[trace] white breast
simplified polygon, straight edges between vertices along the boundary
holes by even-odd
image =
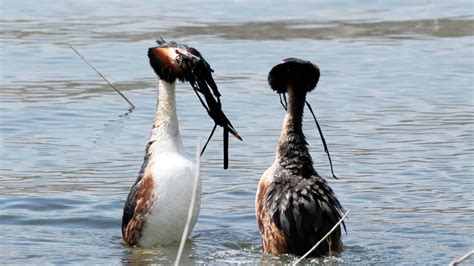
[[[155,157],[150,165],[149,172],[151,170],[155,185],[153,193],[154,195],[154,200],[150,210],[146,217],[145,223],[139,243],[140,246],[149,247],[158,244],[168,244],[180,240],[184,229],[191,199],[195,172],[195,163],[179,153],[164,153]],[[190,233],[196,222],[200,207],[201,179],[199,178],[198,190],[194,208],[193,215],[190,226]]]

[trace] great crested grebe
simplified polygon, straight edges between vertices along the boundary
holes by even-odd
[[[224,128],[224,134],[231,133],[239,139],[240,137],[222,111],[217,87],[212,77],[212,69],[197,50],[188,46],[174,43],[168,43],[163,40],[157,40],[158,46],[148,49],[148,55],[151,66],[159,78],[157,108],[151,134],[147,144],[144,160],[138,176],[127,197],[123,213],[122,224],[122,235],[127,244],[148,247],[158,244],[168,244],[180,240],[185,225],[192,193],[196,165],[186,156],[180,134],[176,110],[175,91],[175,80],[188,81],[192,86],[210,116],[216,123]],[[199,178],[198,190],[190,226],[189,233],[196,223],[199,211],[200,203],[201,179]],[[203,94],[207,104],[200,98],[199,93]],[[227,157],[227,144],[225,143],[225,153]]]
[[[288,93],[288,100],[287,111],[276,151],[276,158],[272,166],[265,171],[259,182],[256,198],[256,214],[260,231],[262,236],[263,252],[271,254],[278,254],[287,253],[297,255],[302,255],[311,249],[342,217],[343,209],[332,190],[323,178],[314,169],[312,160],[302,128],[303,111],[306,100],[306,94],[316,87],[320,75],[319,68],[311,62],[289,57],[281,63],[273,67],[268,76],[269,85],[275,91],[281,94]],[[333,252],[341,252],[343,248],[341,237],[341,230],[339,226],[328,239],[312,252],[310,256],[321,256]]]

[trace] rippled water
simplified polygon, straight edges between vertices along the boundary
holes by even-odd
[[[315,61],[323,73],[318,87],[309,97],[325,133],[339,180],[327,178],[344,207],[352,210],[347,222],[348,232],[344,235],[345,251],[333,259],[338,264],[445,264],[474,247],[473,201],[474,79],[473,3],[468,1],[329,1],[322,3],[300,1],[289,4],[270,1],[252,1],[161,3],[146,1],[140,4],[129,1],[78,1],[74,2],[5,0],[0,3],[1,74],[0,107],[0,263],[170,263],[174,261],[177,246],[148,249],[130,248],[122,244],[120,226],[124,200],[138,173],[153,117],[156,100],[156,78],[147,61],[146,50],[158,36],[196,46],[215,69],[215,78],[221,90],[226,113],[245,140],[241,143],[231,140],[230,170],[223,171],[220,135],[211,143],[203,159],[202,173],[204,177],[201,214],[185,250],[183,263],[265,263],[292,262],[293,256],[263,256],[254,213],[254,197],[259,177],[273,161],[275,147],[284,114],[277,96],[267,87],[266,76],[271,67],[286,57],[299,57]],[[206,138],[212,125],[188,84],[180,84],[177,90],[178,112],[184,143],[191,156],[194,152],[197,137]],[[127,113],[127,105],[66,46],[68,42],[74,45],[125,93],[138,108]],[[329,168],[314,124],[307,115],[304,125],[318,172],[330,177]],[[330,259],[324,258],[305,262],[324,263]]]

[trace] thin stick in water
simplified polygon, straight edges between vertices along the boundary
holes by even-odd
[[[130,106],[130,110],[134,109],[135,107],[128,98],[115,87],[110,81],[93,66],[79,51],[70,44],[68,43],[67,45],[77,54],[81,57],[81,59],[89,65],[100,77],[122,97]]]
[[[453,260],[449,265],[449,266],[453,266],[457,265],[461,263],[465,260],[467,259],[474,254],[474,250],[471,250],[471,251],[467,253],[460,258],[456,260]]]
[[[187,219],[185,227],[183,231],[182,237],[180,243],[176,259],[174,265],[177,266],[179,265],[182,254],[189,230],[190,225],[192,218],[192,213],[193,215],[195,201],[197,194],[198,187],[199,183],[200,165],[200,148],[201,142],[199,137],[197,141],[196,152],[196,169],[193,188],[190,205],[189,207]]]
[[[333,227],[323,238],[319,241],[305,254],[292,264],[293,266],[296,265],[300,262],[315,250],[332,232],[336,229],[349,213],[350,212],[350,208]]]

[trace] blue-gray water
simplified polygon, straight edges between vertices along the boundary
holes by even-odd
[[[268,88],[266,76],[271,67],[285,57],[299,57],[317,62],[322,73],[319,85],[309,96],[325,134],[339,180],[327,178],[344,207],[351,210],[344,237],[345,251],[333,259],[339,264],[445,264],[474,248],[473,202],[474,122],[473,118],[474,28],[472,1],[314,1],[211,1],[174,3],[167,1],[70,1],[4,1],[0,2],[1,55],[0,130],[0,263],[81,263],[170,263],[174,261],[177,246],[148,249],[131,248],[122,244],[120,226],[124,200],[139,170],[153,117],[156,100],[156,78],[147,61],[146,52],[158,36],[197,47],[214,69],[225,111],[244,139],[242,143],[230,140],[230,170],[222,170],[221,133],[211,142],[202,161],[203,189],[201,214],[185,250],[183,263],[273,263],[294,261],[294,256],[262,256],[260,239],[254,214],[254,196],[260,175],[273,162],[275,146],[284,114],[277,95]],[[213,125],[189,85],[179,84],[177,90],[178,112],[182,135],[188,153],[193,156],[197,137],[206,138]],[[317,171],[325,177],[331,174],[313,121],[306,114],[304,126]],[[126,94],[138,108],[127,114],[127,106],[67,45],[69,41]],[[328,262],[328,258],[311,262],[318,263]]]

